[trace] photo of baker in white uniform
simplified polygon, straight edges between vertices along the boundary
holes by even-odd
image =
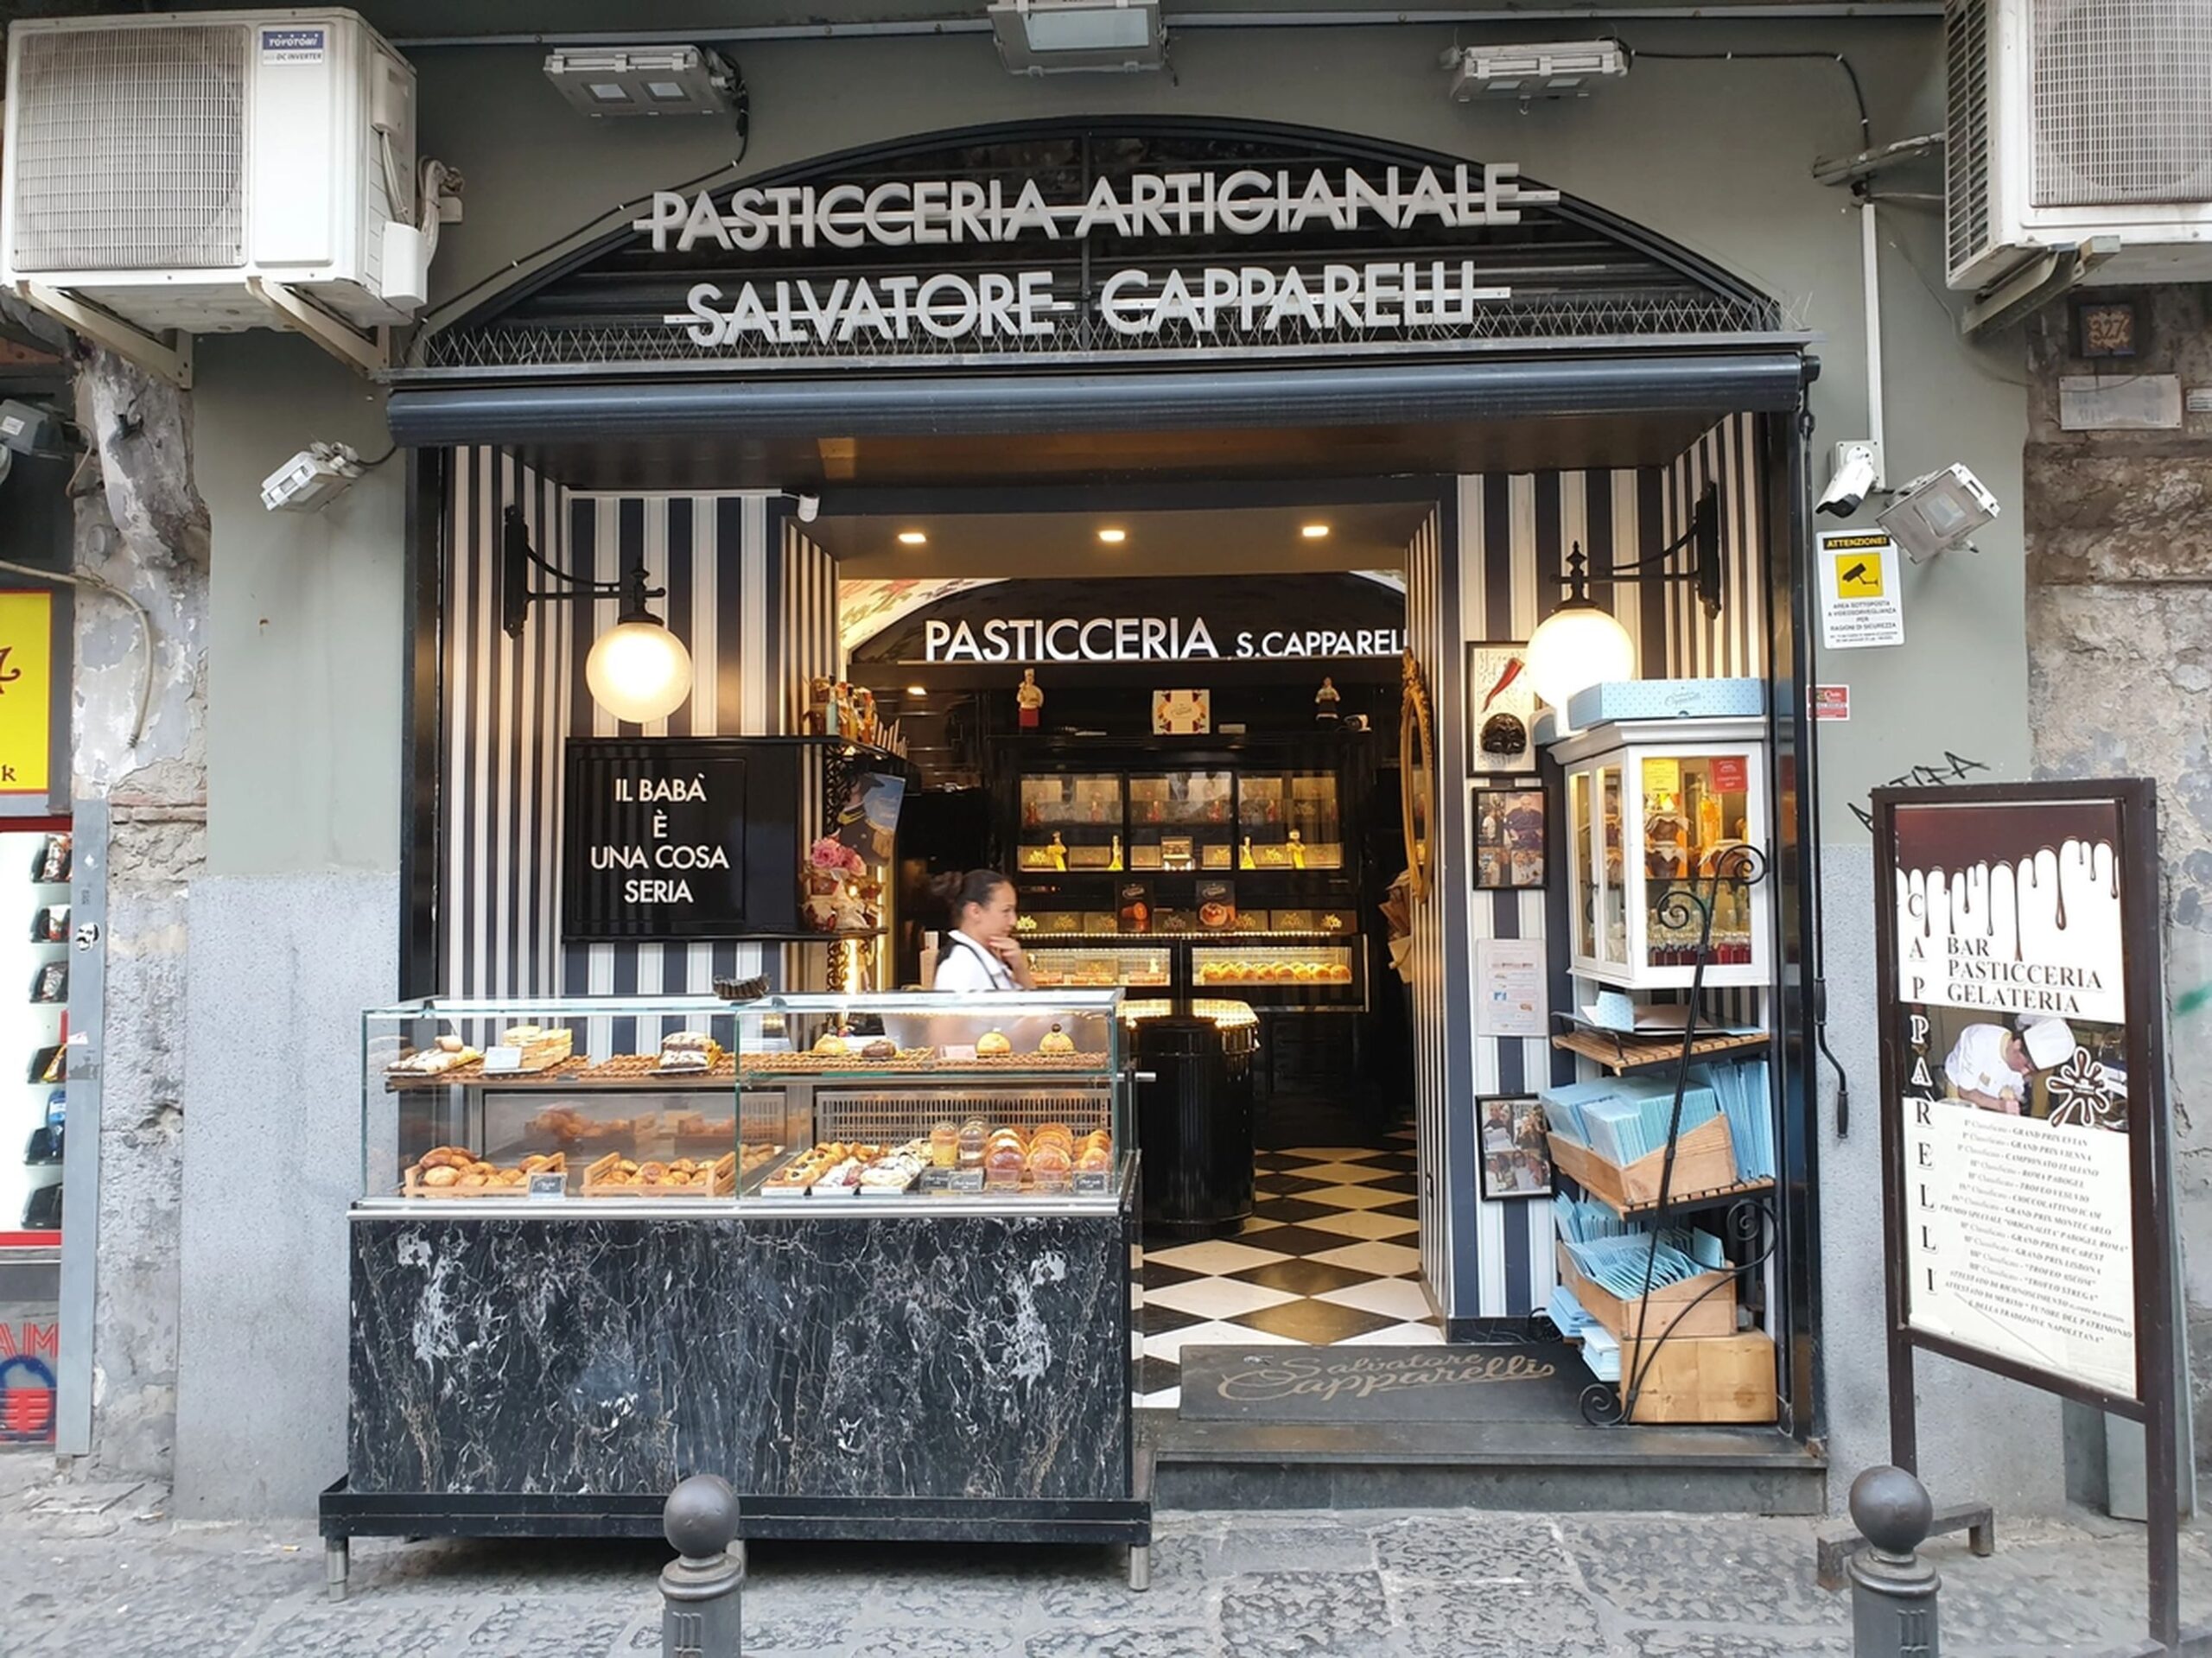
[[[2048,1117],[2048,1098],[2039,1100],[2035,1085],[2038,1074],[2062,1066],[2073,1054],[2075,1044],[2071,1028],[2061,1020],[2044,1018],[2027,1021],[2018,1030],[2002,1024],[1980,1023],[1967,1026],[1961,1032],[1944,1064],[1944,1075],[1955,1097],[1976,1108],[2009,1115]]]

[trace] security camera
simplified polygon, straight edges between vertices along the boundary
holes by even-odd
[[[796,496],[796,511],[798,518],[803,523],[812,523],[817,518],[821,504],[818,496],[802,493]]]
[[[1836,444],[1829,483],[1818,501],[1816,510],[1846,518],[1857,511],[1868,493],[1880,486],[1880,456],[1877,446],[1866,441]]]
[[[260,495],[265,510],[306,512],[318,510],[346,489],[368,470],[349,445],[316,441],[296,454],[263,481]]]
[[[1896,499],[1877,516],[1877,523],[1916,562],[1967,543],[1967,537],[1998,517],[1999,506],[1995,498],[1964,465],[1955,464],[1910,481],[1897,492]]]

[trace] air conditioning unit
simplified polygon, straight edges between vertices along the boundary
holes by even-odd
[[[1981,289],[2036,256],[2099,240],[2117,246],[2085,279],[2100,283],[2212,281],[2212,27],[2202,0],[1947,0],[1946,270],[1953,289]]]
[[[226,332],[284,323],[283,307],[327,313],[359,330],[404,322],[421,301],[425,252],[416,175],[416,79],[410,66],[353,11],[280,10],[16,22],[10,27],[3,167],[0,167],[0,279],[111,314],[142,331]]]

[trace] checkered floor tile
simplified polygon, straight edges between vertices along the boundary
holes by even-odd
[[[1173,1409],[1179,1404],[1180,1354],[1185,1345],[1427,1345],[1441,1344],[1444,1335],[1421,1282],[1413,1132],[1387,1134],[1377,1146],[1316,1145],[1267,1150],[1257,1156],[1255,1217],[1237,1237],[1146,1248],[1137,1402],[1147,1408]]]

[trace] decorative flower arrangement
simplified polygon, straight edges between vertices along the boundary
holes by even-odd
[[[804,924],[812,931],[826,933],[875,931],[880,924],[880,883],[869,876],[866,864],[859,854],[832,837],[818,839],[810,849],[802,873],[802,914]]]

